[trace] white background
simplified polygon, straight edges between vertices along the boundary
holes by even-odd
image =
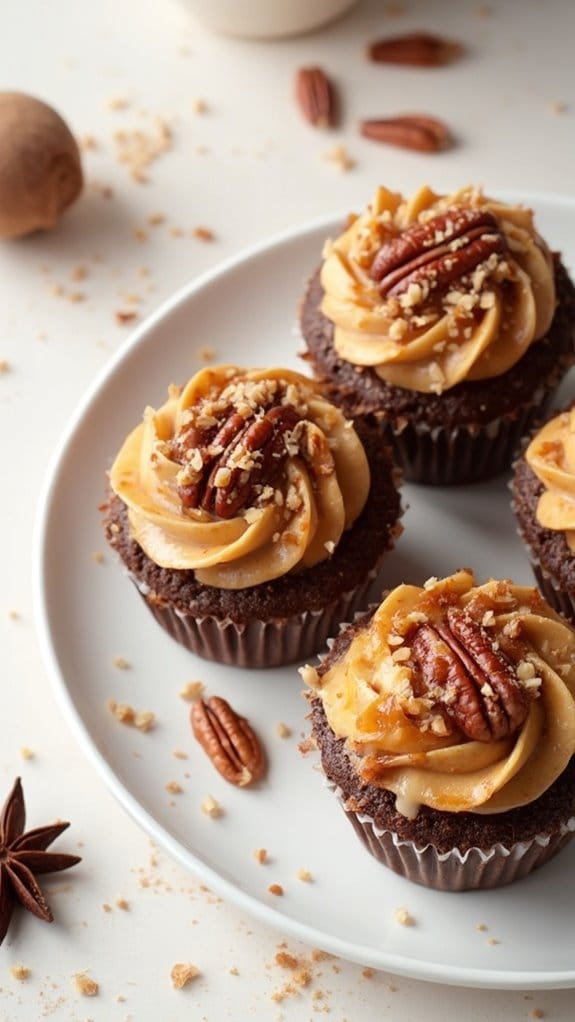
[[[211,37],[175,2],[119,0],[90,5],[68,0],[23,0],[5,5],[0,43],[0,88],[30,91],[57,107],[79,138],[96,141],[84,154],[86,192],[54,232],[0,245],[0,357],[9,367],[0,377],[0,463],[2,467],[0,619],[2,678],[0,725],[0,782],[7,793],[16,774],[23,775],[30,827],[63,817],[73,825],[56,847],[83,854],[83,865],[44,884],[58,921],[50,927],[18,911],[0,953],[0,1019],[4,1022],[49,1018],[100,1022],[134,1020],[312,1019],[327,1011],[336,1022],[378,1019],[523,1019],[539,1009],[550,1019],[572,1019],[575,999],[572,991],[465,991],[382,974],[364,975],[361,966],[333,960],[311,964],[312,983],[280,1003],[271,998],[291,977],[273,961],[283,937],[213,895],[156,849],[116,803],[71,736],[52,693],[34,633],[31,550],[39,489],[52,452],[82,394],[129,332],[116,322],[116,312],[134,309],[140,320],[178,287],[246,246],[319,216],[362,207],[378,182],[408,193],[426,181],[441,192],[468,183],[482,183],[491,194],[508,187],[573,195],[575,85],[572,68],[575,9],[568,2],[430,3],[384,4],[365,0],[347,18],[313,35],[269,44]],[[466,42],[469,54],[458,64],[438,72],[371,66],[363,56],[366,40],[422,27]],[[450,152],[429,156],[375,145],[358,137],[357,119],[404,111],[432,113],[450,123],[458,143]],[[293,102],[293,77],[297,67],[321,63],[337,80],[342,97],[343,127],[326,135],[305,125]],[[136,183],[119,160],[115,136],[119,130],[153,132],[157,116],[172,126],[173,146],[150,166],[148,183]],[[196,963],[202,975],[184,991],[172,990],[169,973],[176,961]],[[100,985],[99,995],[88,1001],[77,992],[73,975],[86,970]],[[346,174],[323,155],[342,143],[357,165]],[[212,229],[216,240],[204,243],[190,234],[198,225]],[[18,962],[32,970],[25,984],[9,971]],[[309,962],[310,949],[289,940],[289,950]],[[151,227],[146,220],[162,213],[165,222]],[[345,877],[341,885],[350,896],[354,877]],[[130,902],[128,912],[114,905],[119,896]],[[79,265],[87,269],[85,280],[74,280]],[[205,113],[195,112],[198,98],[206,103]]]

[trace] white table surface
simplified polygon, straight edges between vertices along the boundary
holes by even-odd
[[[23,779],[30,827],[64,817],[73,823],[56,847],[83,855],[83,864],[44,883],[57,920],[51,927],[18,910],[0,953],[0,1020],[4,1022],[49,1018],[99,1022],[136,1020],[313,1019],[326,1012],[336,1022],[443,1020],[573,1019],[575,992],[466,990],[377,973],[339,960],[311,961],[309,948],[289,939],[288,951],[311,963],[312,982],[295,996],[273,999],[291,977],[274,960],[284,937],[214,895],[157,849],[117,804],[68,729],[52,692],[35,634],[31,554],[38,491],[51,454],[81,395],[130,332],[116,321],[116,312],[134,309],[140,321],[177,288],[250,244],[319,216],[361,207],[379,182],[408,193],[427,181],[439,191],[479,182],[491,193],[506,187],[573,195],[575,96],[572,49],[575,36],[575,8],[568,0],[390,4],[364,0],[348,17],[312,36],[260,44],[211,36],[174,0],[102,0],[97,5],[68,0],[11,0],[5,4],[0,42],[0,88],[30,91],[58,108],[79,138],[95,141],[83,151],[86,191],[55,231],[0,245],[0,379],[0,462],[2,466],[0,612],[2,687],[0,722],[0,799],[18,773]],[[426,28],[468,43],[468,57],[450,69],[429,71],[376,67],[362,57],[367,39],[415,28]],[[358,137],[357,119],[408,110],[427,112],[447,120],[458,139],[456,149],[431,156],[376,145]],[[304,124],[292,100],[294,70],[317,62],[330,71],[340,85],[344,116],[341,128],[326,135]],[[135,182],[117,156],[117,131],[154,131],[156,117],[172,127],[172,145],[150,166],[148,183]],[[202,976],[183,990],[172,989],[170,971],[175,961],[197,964]],[[345,174],[323,154],[341,143],[357,164]],[[85,971],[99,983],[99,994],[89,1000],[78,993],[73,976]],[[214,241],[202,241],[190,233],[199,225],[214,231]],[[10,972],[18,962],[31,970],[25,983]],[[117,908],[116,899],[125,898],[130,908]]]

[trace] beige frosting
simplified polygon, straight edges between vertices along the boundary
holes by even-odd
[[[575,409],[560,414],[544,425],[527,448],[525,456],[530,467],[544,484],[545,489],[538,501],[536,516],[539,523],[545,528],[563,532],[570,549],[575,553]]]
[[[518,361],[532,342],[542,337],[551,325],[556,303],[552,262],[548,248],[535,231],[532,211],[521,206],[509,206],[486,197],[480,190],[468,187],[448,196],[437,195],[426,185],[409,200],[380,186],[371,204],[336,241],[326,243],[321,278],[325,294],[320,309],[335,324],[334,345],[341,358],[358,366],[369,366],[388,383],[416,391],[441,393],[463,380],[477,380],[501,375]],[[503,255],[492,255],[464,277],[437,291],[415,283],[402,295],[384,298],[369,272],[377,251],[412,226],[458,208],[487,210],[494,214],[507,246]],[[457,239],[451,243],[454,253],[460,243]]]
[[[319,692],[329,724],[338,737],[344,738],[362,779],[396,793],[398,809],[408,816],[416,815],[420,804],[444,811],[500,812],[529,803],[539,797],[562,772],[575,752],[575,632],[545,602],[536,589],[493,580],[478,587],[471,572],[462,571],[443,580],[432,579],[422,588],[404,584],[393,590],[376,611],[368,627],[358,632],[346,653],[323,674],[310,667],[302,669],[303,678]],[[433,700],[414,696],[414,666],[407,643],[418,623],[443,621],[447,605],[466,609],[496,648],[504,649],[528,702],[526,721],[505,739],[476,742],[465,737]]]
[[[371,478],[365,453],[351,422],[321,396],[314,381],[286,369],[244,370],[231,366],[216,366],[199,371],[184,388],[170,387],[168,399],[158,410],[147,408],[142,423],[128,436],[110,470],[111,489],[127,504],[131,533],[151,560],[162,567],[193,570],[203,584],[232,589],[255,585],[324,560],[333,552],[342,534],[358,518],[367,498]],[[178,447],[178,441],[191,435],[190,430],[213,432],[236,411],[248,425],[262,418],[264,411],[275,405],[291,406],[301,419],[284,437],[280,469],[268,485],[265,478],[250,488],[249,501],[230,517],[220,517],[212,510],[184,506],[181,487],[200,479],[206,472],[199,446]],[[258,455],[237,463],[241,482],[248,480],[258,462]],[[230,472],[227,465],[216,480],[216,485],[226,486]],[[223,451],[211,451],[212,464]]]

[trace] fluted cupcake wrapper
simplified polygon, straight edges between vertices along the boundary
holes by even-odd
[[[200,657],[228,665],[249,668],[272,668],[306,660],[324,648],[329,638],[337,633],[342,621],[352,618],[381,593],[382,558],[360,585],[340,595],[337,599],[320,610],[306,610],[284,618],[261,621],[253,618],[237,624],[229,618],[221,619],[211,615],[199,616],[167,604],[159,599],[130,572],[130,577],[150,611],[159,623],[175,640]]]
[[[359,838],[375,858],[397,874],[426,887],[453,892],[477,889],[487,889],[506,885],[524,877],[554,856],[575,836],[575,817],[559,824],[553,833],[536,835],[530,840],[518,842],[509,847],[497,844],[488,849],[472,848],[462,851],[457,848],[441,853],[430,843],[420,848],[414,842],[402,840],[394,832],[379,828],[371,816],[348,809],[341,790],[328,781],[328,786],[332,788]]]
[[[532,404],[518,410],[514,415],[501,417],[483,426],[432,427],[420,422],[403,422],[399,426],[386,419],[380,419],[380,426],[386,441],[392,446],[394,458],[408,481],[436,485],[454,485],[478,481],[493,477],[508,469],[524,433],[532,428],[545,413],[554,391],[538,392]]]

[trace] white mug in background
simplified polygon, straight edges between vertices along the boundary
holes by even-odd
[[[300,34],[314,30],[342,15],[356,4],[359,0],[179,0],[207,29],[218,33],[256,39],[269,39]]]

